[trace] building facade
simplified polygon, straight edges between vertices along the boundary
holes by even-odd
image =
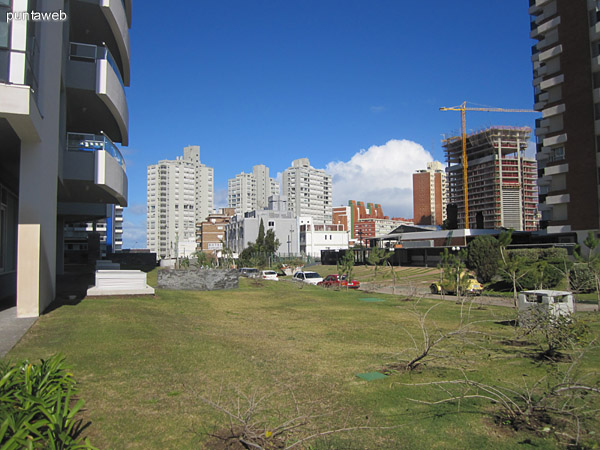
[[[196,243],[197,241],[197,251],[213,254],[218,257],[222,256],[225,240],[225,233],[227,225],[235,214],[234,208],[223,208],[218,212],[210,214],[205,221],[197,224]]]
[[[130,80],[130,46],[131,0],[101,2],[50,0],[44,1],[14,0],[0,2],[0,113],[0,298],[16,298],[17,314],[22,317],[38,316],[55,299],[56,275],[63,272],[63,234],[65,224],[105,218],[107,204],[127,205],[127,179],[124,160],[116,144],[128,145],[129,118],[125,90]],[[22,12],[33,11],[54,14],[56,21],[36,21]],[[4,19],[10,11],[16,20]]]
[[[287,207],[287,198],[278,196],[271,196],[269,206],[267,209],[248,212],[241,214],[237,214],[231,218],[230,222],[226,227],[226,244],[236,257],[246,248],[250,242],[254,242],[258,236],[261,221],[262,219],[265,232],[270,229],[275,233],[275,237],[280,243],[277,253],[280,255],[293,255],[295,256],[299,254],[299,237],[298,233],[299,221]]]
[[[175,258],[179,256],[188,256],[196,250],[196,224],[205,220],[213,210],[214,187],[213,168],[208,167],[200,162],[200,146],[189,146],[184,148],[184,155],[174,160],[163,160],[154,165],[147,166],[147,246],[151,252],[155,252],[158,258]]]
[[[282,195],[287,197],[288,201],[288,207],[295,217],[303,216],[312,218],[315,223],[332,223],[332,177],[323,170],[311,167],[308,158],[302,158],[293,161],[292,166],[283,172],[282,181]]]
[[[525,156],[531,132],[529,127],[493,127],[471,134],[467,138],[467,167],[469,219],[469,228],[490,229],[505,227],[520,231],[532,231],[538,228],[536,217],[537,193],[536,183],[537,177],[537,168],[536,161]],[[448,181],[449,203],[456,204],[458,211],[458,228],[464,228],[465,220],[465,210],[461,137],[453,137],[442,141],[448,164],[447,173]]]
[[[255,165],[252,173],[242,173],[237,175],[233,178],[228,180],[228,202],[229,208],[234,208],[237,213],[244,213],[250,211],[264,209],[268,207],[268,200],[271,195],[279,195],[280,191],[279,183],[274,179],[269,176],[269,168],[264,165]]]
[[[536,122],[537,158],[539,170],[539,207],[541,214],[541,227],[551,233],[576,231],[581,242],[588,232],[599,230],[600,198],[599,191],[600,139],[600,5],[594,0],[558,0],[544,1],[530,1],[531,35],[537,42],[532,48],[533,78],[535,101],[534,108],[542,113],[542,118]]]
[[[339,224],[316,224],[308,222],[299,226],[300,250],[300,254],[320,259],[322,250],[335,250],[348,249],[349,245],[348,234],[343,225]]]
[[[413,174],[413,209],[414,213],[413,217],[415,225],[442,225],[446,219],[447,189],[446,174],[442,163],[435,161],[427,163],[427,169],[419,170]]]

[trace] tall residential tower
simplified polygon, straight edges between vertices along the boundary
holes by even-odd
[[[242,173],[237,175],[233,178],[228,180],[228,202],[229,208],[234,208],[236,213],[243,213],[256,210],[261,210],[267,208],[269,204],[268,198],[273,195],[279,195],[280,187],[276,180],[269,176],[269,168],[264,165],[255,165],[252,173]]]
[[[538,42],[532,47],[533,79],[535,102],[534,108],[543,114],[536,124],[539,198],[541,217],[541,228],[546,228],[550,232],[576,231],[580,241],[591,231],[597,231],[600,227],[600,173],[600,23],[600,3],[592,0],[530,0],[531,37]]]
[[[413,175],[413,195],[414,225],[442,225],[446,218],[447,190],[446,174],[442,163],[436,161],[427,163],[427,169],[418,170]]]
[[[189,146],[184,148],[184,156],[173,160],[163,160],[154,165],[147,166],[147,247],[160,258],[172,258],[191,254],[196,251],[196,223],[203,222],[213,211],[214,188],[213,173],[213,168],[208,167],[200,162],[200,146]]]
[[[282,195],[287,197],[288,201],[288,207],[296,217],[312,217],[314,223],[332,223],[332,177],[323,170],[311,167],[308,158],[303,158],[292,161],[292,166],[283,172],[282,181]]]

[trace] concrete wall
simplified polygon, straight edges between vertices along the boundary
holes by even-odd
[[[228,289],[235,289],[239,287],[239,272],[236,270],[198,269],[183,269],[179,270],[171,269],[161,269],[157,271],[158,287],[163,289],[178,290],[191,290],[206,291]]]

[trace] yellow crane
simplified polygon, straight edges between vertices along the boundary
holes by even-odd
[[[467,103],[465,100],[461,105],[452,107],[440,107],[441,111],[461,111],[462,131],[462,153],[463,175],[463,187],[465,211],[465,228],[469,229],[469,212],[468,195],[467,172],[467,166],[468,168],[466,153],[466,111],[502,112],[538,112],[534,110],[524,109],[510,109],[491,107],[467,107]]]

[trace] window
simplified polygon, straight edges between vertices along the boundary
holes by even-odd
[[[269,221],[268,224],[269,227],[273,227],[275,226],[275,222],[273,221]]]

